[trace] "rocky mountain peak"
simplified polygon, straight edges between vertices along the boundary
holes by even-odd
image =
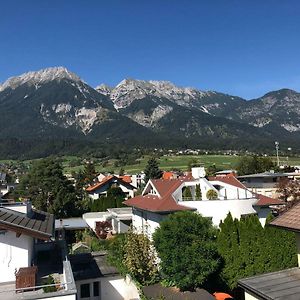
[[[0,86],[0,92],[7,88],[15,89],[17,87],[24,84],[34,85],[51,81],[56,80],[68,79],[73,81],[80,82],[82,81],[76,74],[71,72],[64,67],[51,67],[47,68],[37,71],[33,71],[25,73],[15,77],[11,77]]]
[[[98,92],[106,96],[109,96],[111,93],[113,88],[105,84],[101,84],[95,88]]]

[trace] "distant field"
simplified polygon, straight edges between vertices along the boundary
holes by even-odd
[[[206,167],[210,166],[215,164],[216,168],[223,170],[226,169],[232,169],[236,168],[237,163],[239,159],[239,156],[222,155],[174,155],[170,156],[164,156],[159,159],[160,169],[165,170],[179,169],[185,172],[188,168],[189,162],[194,161],[202,164]],[[66,173],[78,172],[81,168],[83,171],[84,159],[79,157],[73,156],[66,156],[61,158],[65,174]],[[122,167],[125,171],[127,173],[131,174],[139,172],[145,169],[149,156],[145,156],[137,160],[137,163],[128,165]],[[115,164],[116,160],[112,159],[108,161],[104,167],[101,161],[95,159],[94,162],[97,172],[114,172],[118,173],[121,167],[116,167]],[[294,165],[300,165],[300,157],[292,157],[287,159],[287,157],[281,157],[280,160],[281,163],[285,163],[289,162],[289,164]],[[5,163],[17,164],[17,161],[7,160],[0,160],[0,164]],[[23,161],[24,164],[27,165],[31,163],[31,161]],[[273,161],[276,162],[276,158],[272,157]]]
[[[197,163],[200,163],[207,167],[215,164],[216,168],[223,170],[228,169],[235,169],[240,157],[239,156],[219,155],[182,155],[180,156],[174,155],[172,156],[164,156],[159,159],[160,168],[163,170],[179,169],[183,171],[187,171],[188,167],[190,161],[197,161]],[[139,159],[138,158],[138,163],[134,164],[127,165],[122,167],[125,171],[127,173],[131,174],[139,172],[145,169],[149,156],[145,156]],[[101,163],[95,163],[96,170],[99,172],[119,172],[121,167],[116,167],[114,164],[116,160],[109,160],[104,168]],[[69,165],[70,161],[64,161],[63,165],[66,173],[70,173],[73,171],[77,171],[84,168],[80,165],[72,167]],[[300,165],[300,158],[295,158],[293,157],[288,160],[290,164],[295,165]],[[280,160],[282,163],[287,161],[286,157],[281,157]],[[277,160],[273,157],[274,162]]]

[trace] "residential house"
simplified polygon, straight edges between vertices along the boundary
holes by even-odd
[[[35,299],[50,298],[71,300],[75,300],[77,292],[70,265],[60,244],[56,243],[52,241],[54,232],[54,219],[53,215],[37,210],[32,208],[30,202],[20,203],[1,204],[0,209],[0,255],[1,259],[0,264],[0,299]],[[50,274],[55,279],[55,283],[49,286],[56,287],[55,291],[48,293],[46,298],[42,288],[50,285],[45,282]]]
[[[282,205],[281,201],[251,192],[238,180],[233,176],[226,176],[206,178],[204,168],[192,168],[191,175],[175,179],[165,180],[161,179],[151,180],[147,183],[141,195],[132,198],[125,201],[124,204],[133,208],[132,224],[135,229],[145,233],[150,237],[163,219],[171,213],[184,210],[196,211],[202,215],[211,218],[214,225],[218,226],[222,220],[224,220],[230,211],[233,217],[239,219],[250,214],[257,214],[263,226],[267,216],[271,210],[270,206],[275,205]],[[207,193],[209,190],[213,190],[217,196],[215,200],[208,200]],[[190,189],[192,197],[188,199],[184,197],[184,191],[187,187]],[[196,189],[197,185],[200,187],[201,197],[197,198]]]
[[[238,285],[245,290],[245,300],[265,299],[266,300],[280,299],[289,300],[300,299],[300,217],[300,202],[272,221],[269,225],[292,231],[296,233],[296,240],[298,252],[298,267],[251,277],[239,280]]]
[[[136,187],[134,186],[130,183],[125,180],[114,175],[110,175],[105,177],[100,181],[86,188],[86,190],[90,197],[95,200],[96,199],[101,198],[99,197],[103,195],[105,196],[106,195],[109,188],[114,187],[119,187],[125,194],[127,198],[130,197],[134,197],[134,192],[136,191]]]
[[[269,197],[276,198],[278,197],[277,190],[276,186],[279,181],[285,178],[289,178],[289,174],[285,173],[265,172],[262,173],[245,175],[241,176],[238,176],[238,179],[250,190],[255,193],[261,194]]]

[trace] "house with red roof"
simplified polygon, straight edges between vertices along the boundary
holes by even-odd
[[[109,188],[114,187],[119,187],[125,193],[127,198],[132,197],[134,197],[134,192],[135,192],[137,188],[131,184],[131,181],[130,176],[124,176],[118,177],[114,175],[110,175],[102,178],[102,180],[86,188],[86,190],[89,195],[92,199],[96,199],[101,198],[99,197],[103,195],[105,196],[106,195]]]
[[[236,177],[232,176],[212,177],[206,179],[204,170],[200,168],[193,168],[191,175],[168,180],[162,179],[152,179],[148,181],[141,195],[132,198],[125,201],[124,204],[133,208],[133,226],[137,231],[141,231],[151,236],[162,220],[171,213],[184,210],[196,211],[202,215],[211,218],[214,225],[218,226],[222,220],[224,220],[230,211],[233,217],[239,219],[250,214],[257,214],[263,226],[267,216],[271,210],[270,206],[275,205],[282,205],[281,201],[271,198],[253,193],[246,188]],[[185,189],[189,189],[191,197],[185,198]],[[212,191],[215,196],[212,200],[208,195]]]

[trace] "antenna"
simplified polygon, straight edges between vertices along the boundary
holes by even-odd
[[[278,156],[279,150],[279,142],[277,141],[275,141],[276,156],[277,158],[277,166],[279,167],[280,164],[279,159],[279,154]]]

